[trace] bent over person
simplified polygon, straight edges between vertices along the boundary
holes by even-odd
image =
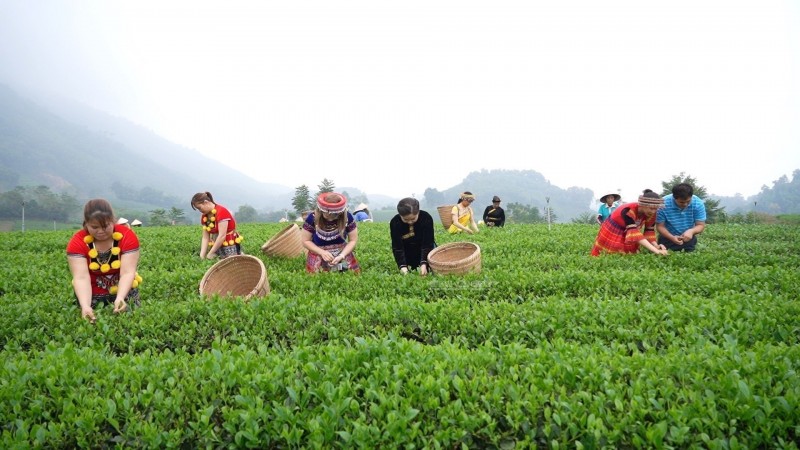
[[[418,199],[409,197],[401,200],[397,206],[398,214],[393,217],[390,222],[390,231],[392,251],[397,265],[401,273],[405,274],[414,269],[419,269],[419,274],[424,276],[431,272],[427,259],[429,253],[436,245],[434,241],[434,222],[430,214],[425,211],[420,210]]]
[[[96,318],[94,309],[101,306],[114,304],[113,312],[118,313],[140,304],[138,285],[142,280],[137,271],[139,256],[139,241],[133,230],[116,222],[111,205],[106,199],[92,199],[85,204],[83,227],[72,236],[66,248],[68,264],[72,277],[72,284],[82,317],[94,322]]]
[[[693,187],[686,183],[681,183],[674,186],[671,194],[664,197],[664,208],[658,211],[656,222],[656,228],[659,234],[658,243],[663,245],[670,250],[691,252],[695,250],[697,242],[697,235],[703,232],[705,228],[706,212],[704,202],[697,196],[693,194]]]

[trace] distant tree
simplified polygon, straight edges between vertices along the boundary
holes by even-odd
[[[171,221],[168,215],[166,210],[162,208],[157,208],[157,209],[149,211],[150,215],[149,221],[151,226],[163,226],[170,225]]]
[[[342,191],[341,193],[345,198],[347,205],[352,205],[350,194],[346,191]]]
[[[318,187],[318,191],[315,195],[315,198],[316,197],[323,193],[333,192],[335,189],[335,185],[333,181],[326,178],[324,178],[321,183]]]
[[[673,175],[670,180],[662,182],[662,188],[661,196],[670,195],[674,186],[681,183],[686,183],[692,186],[694,194],[704,201],[707,217],[706,223],[712,223],[716,222],[719,216],[724,213],[725,208],[719,206],[720,200],[709,198],[706,188],[698,183],[694,177],[693,177],[682,172],[678,175]]]
[[[587,211],[571,219],[571,223],[578,224],[596,224],[596,220],[597,214],[591,211]]]
[[[535,206],[525,205],[515,202],[513,203],[509,203],[506,208],[507,216],[508,221],[514,223],[537,223],[546,222],[546,218],[541,215],[539,209]]]
[[[800,169],[793,171],[791,182],[785,175],[774,181],[772,189],[766,186],[761,187],[761,191],[757,196],[757,200],[758,211],[775,214],[786,213],[800,213]]]
[[[309,187],[305,184],[300,186],[295,189],[295,194],[292,200],[292,204],[296,213],[300,215],[305,211],[311,210],[312,206],[312,200],[310,197]]]
[[[259,221],[259,215],[255,208],[249,205],[245,204],[240,206],[238,210],[235,214],[235,218],[237,222],[244,223],[253,223]]]
[[[168,217],[170,221],[173,225],[176,224],[180,224],[185,223],[185,215],[184,210],[173,206],[168,213]]]
[[[367,205],[369,205],[369,201],[367,196],[365,195],[367,194],[362,194],[350,198],[348,204],[352,204],[353,206],[354,207],[361,203],[363,203]]]
[[[433,208],[447,204],[443,193],[434,188],[427,188],[424,192],[424,201],[425,205],[429,208]]]

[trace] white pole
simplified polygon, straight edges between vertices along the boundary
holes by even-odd
[[[25,232],[25,201],[22,201],[22,223],[21,228],[22,226],[22,232]]]
[[[546,197],[547,208],[547,212],[548,230],[552,229],[551,228],[551,222],[550,211],[549,202],[550,198],[548,197]]]

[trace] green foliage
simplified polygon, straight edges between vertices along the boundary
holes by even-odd
[[[597,214],[591,211],[587,211],[583,213],[572,219],[571,223],[576,224],[597,224]]]
[[[248,205],[241,205],[238,210],[234,215],[237,223],[241,223],[256,222],[259,220],[258,213],[252,206]]]
[[[774,181],[771,189],[763,185],[761,192],[756,196],[755,200],[759,211],[771,214],[790,213],[800,213],[800,169],[796,169],[792,174],[791,182],[785,175]]]
[[[673,175],[670,180],[662,182],[662,189],[661,196],[670,195],[674,186],[681,183],[687,183],[693,187],[694,194],[704,201],[707,218],[706,223],[716,223],[724,213],[725,208],[719,206],[721,200],[708,197],[708,193],[705,187],[699,184],[696,179],[682,172],[678,175]]]
[[[0,218],[13,219],[21,219],[24,204],[25,219],[65,222],[73,211],[80,210],[80,205],[75,197],[66,193],[57,194],[51,191],[49,187],[41,185],[34,187],[28,187],[18,186],[13,190],[6,192],[0,193]]]
[[[313,208],[313,200],[310,196],[309,187],[305,184],[296,188],[294,197],[292,199],[292,204],[297,215],[300,215],[304,212],[309,210]]]
[[[333,181],[326,178],[325,177],[318,186],[318,190],[315,195],[316,197],[323,193],[333,192],[335,189],[335,185]]]
[[[463,277],[399,275],[390,250],[388,224],[359,225],[358,257],[364,273],[305,275],[303,259],[268,258],[257,248],[283,228],[283,224],[241,224],[245,251],[264,260],[272,293],[261,300],[199,298],[198,282],[213,263],[196,257],[200,230],[195,226],[136,228],[143,247],[140,268],[143,306],[130,314],[116,315],[101,307],[96,325],[81,320],[74,302],[64,251],[72,231],[6,233],[0,241],[0,352],[0,447],[7,448],[243,448],[796,448],[800,433],[800,279],[800,228],[780,225],[717,225],[706,227],[695,253],[657,257],[647,254],[589,258],[596,225],[508,225],[471,236],[453,236],[436,226],[438,244],[467,239],[482,246],[482,272]]]
[[[161,208],[157,208],[157,209],[150,211],[149,224],[152,226],[162,226],[171,225],[172,223],[171,219],[170,219],[166,210]]]
[[[546,217],[542,215],[537,207],[528,205],[524,205],[513,202],[508,204],[506,210],[507,220],[512,223],[528,223],[528,224],[546,222]]]

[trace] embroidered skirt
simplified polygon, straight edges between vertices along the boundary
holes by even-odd
[[[606,219],[602,224],[591,252],[591,256],[598,256],[602,253],[621,253],[625,254],[638,253],[640,246],[638,242],[645,237],[651,242],[655,242],[655,231],[651,228],[646,228],[644,234],[635,226],[624,228],[614,221]]]

